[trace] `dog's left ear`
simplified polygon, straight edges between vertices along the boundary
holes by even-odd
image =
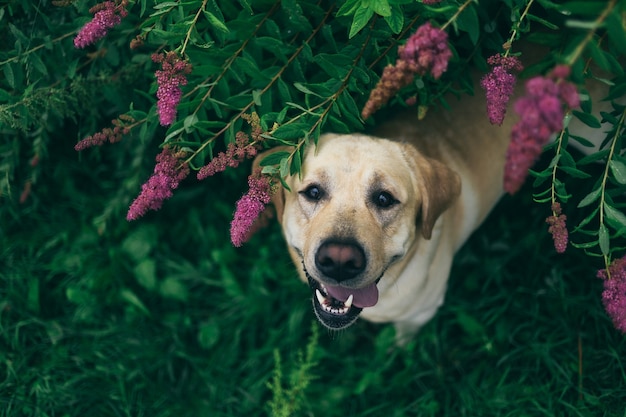
[[[413,161],[415,165],[415,175],[417,182],[417,190],[422,199],[421,206],[421,233],[425,239],[430,239],[435,222],[444,211],[448,209],[459,196],[461,191],[461,181],[459,175],[444,164],[434,159],[426,157],[410,146],[406,145],[408,155]]]

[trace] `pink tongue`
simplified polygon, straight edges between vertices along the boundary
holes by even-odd
[[[353,297],[353,305],[362,308],[374,306],[377,303],[379,294],[376,284],[372,284],[364,288],[356,289],[351,289],[343,287],[333,286],[326,286],[326,289],[329,295],[340,301],[345,302],[352,293]]]

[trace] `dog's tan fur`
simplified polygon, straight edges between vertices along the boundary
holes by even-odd
[[[301,175],[290,176],[286,181],[291,191],[281,190],[274,198],[278,219],[282,225],[289,251],[303,281],[309,277],[324,284],[332,281],[316,268],[315,256],[321,245],[330,239],[356,242],[363,247],[366,259],[366,269],[356,277],[339,285],[349,288],[362,288],[378,282],[379,300],[374,306],[362,309],[361,317],[374,322],[394,322],[399,340],[412,335],[434,315],[443,301],[454,254],[482,222],[503,193],[502,181],[505,155],[515,118],[509,113],[502,126],[493,126],[487,121],[483,94],[450,99],[451,109],[432,109],[424,120],[418,121],[413,111],[380,126],[371,137],[359,134],[346,135],[324,134],[317,145],[307,148]],[[400,203],[383,210],[371,203],[371,195],[378,190],[389,192]],[[324,197],[313,202],[302,193],[312,184],[324,191]]]
[[[485,103],[480,94],[457,102],[451,97],[451,110],[435,109],[419,122],[413,110],[383,125],[372,136],[324,134],[316,146],[307,148],[301,174],[289,177],[287,183],[291,191],[282,190],[275,195],[274,201],[292,259],[297,266],[302,280],[306,281],[305,267],[311,278],[324,282],[324,277],[315,267],[314,257],[317,249],[326,239],[353,239],[363,246],[367,259],[367,270],[347,286],[367,286],[383,276],[378,283],[380,298],[375,306],[364,309],[360,316],[373,322],[394,322],[400,333],[407,335],[414,332],[434,315],[443,300],[453,255],[485,217],[502,194],[503,163],[512,123],[510,119],[501,127],[475,121],[485,118]],[[367,201],[373,189],[389,191],[400,203],[388,210],[379,210]],[[327,195],[320,202],[310,202],[300,193],[312,184],[319,184]]]

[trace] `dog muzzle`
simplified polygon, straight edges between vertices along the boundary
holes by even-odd
[[[338,330],[348,327],[356,321],[363,308],[374,306],[378,300],[378,290],[376,284],[372,284],[363,288],[356,289],[352,289],[344,287],[325,285],[315,280],[307,274],[309,285],[312,291],[312,302],[315,313],[320,322],[329,329]]]

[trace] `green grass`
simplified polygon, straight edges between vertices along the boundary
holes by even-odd
[[[47,179],[40,181],[27,204],[4,202],[0,209],[0,416],[279,416],[284,415],[331,416],[626,416],[626,339],[613,328],[601,305],[601,283],[594,275],[600,263],[571,249],[564,255],[555,255],[544,221],[547,208],[530,203],[529,187],[516,197],[506,197],[458,255],[445,304],[435,318],[404,348],[395,348],[393,327],[363,322],[339,333],[329,333],[314,321],[308,288],[297,280],[276,224],[263,231],[241,250],[231,247],[228,237],[230,215],[245,184],[245,172],[229,173],[199,184],[190,180],[162,210],[129,225],[124,219],[126,207],[151,169],[148,157],[140,174],[130,174],[144,162],[104,157],[110,151],[95,152],[79,161],[73,151],[57,151],[46,162]],[[69,138],[59,149],[72,149]]]

